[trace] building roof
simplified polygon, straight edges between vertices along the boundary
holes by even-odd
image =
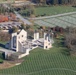
[[[23,32],[27,32],[23,29],[17,32],[17,34],[19,34]]]

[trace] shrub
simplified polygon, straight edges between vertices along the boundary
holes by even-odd
[[[4,62],[2,61],[4,60],[0,59],[0,64]]]

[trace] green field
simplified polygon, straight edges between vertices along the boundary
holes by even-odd
[[[76,11],[76,8],[71,6],[49,6],[51,7],[48,6],[46,7],[36,7],[33,9],[34,11],[35,16],[39,16],[38,17],[45,14],[45,16],[48,16],[51,15],[49,16],[54,15],[65,13],[72,12]],[[21,11],[19,11],[20,14],[24,16],[26,16],[25,13],[26,15],[28,10],[29,12],[29,9],[24,10],[23,8]]]
[[[23,59],[25,60],[21,65],[13,67],[8,69],[2,70],[0,70],[0,75],[76,75],[76,57],[70,56],[68,55],[69,53],[67,48],[63,47],[62,43],[61,45],[62,40],[56,40],[56,44],[55,42],[54,47],[47,51],[39,48],[34,50],[29,53],[31,54]]]
[[[67,6],[51,6],[49,7],[41,7],[35,8],[35,14],[38,15],[44,15],[42,14],[51,15],[62,14],[63,13],[72,12],[76,11],[76,8],[75,7]]]

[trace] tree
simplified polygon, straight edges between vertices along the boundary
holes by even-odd
[[[24,24],[21,24],[21,29],[25,29],[26,28]]]
[[[14,27],[10,29],[9,32],[10,34],[18,31],[18,28],[16,27]]]
[[[30,25],[26,25],[26,29],[27,31],[30,27]]]
[[[70,49],[72,53],[76,53],[76,28],[70,27],[68,27],[65,32],[65,45]]]
[[[34,1],[38,4],[43,3],[44,5],[47,4],[45,3],[54,5],[59,4],[70,4],[76,6],[76,0],[32,0]]]
[[[35,7],[34,6],[30,4],[29,7],[29,16],[34,15],[35,15]]]

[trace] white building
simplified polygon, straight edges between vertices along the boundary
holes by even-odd
[[[21,31],[17,33],[13,33],[11,39],[11,49],[16,50],[16,52],[22,52],[24,48],[24,45],[27,39],[27,32],[23,30],[21,30]]]
[[[38,47],[45,48],[43,49],[47,50],[52,47],[52,41],[49,33],[44,33],[44,38],[39,38],[39,33],[37,32],[34,33],[34,39],[32,40],[27,38],[27,32],[26,31],[22,29],[21,31],[17,33],[13,33],[11,37],[11,39],[9,43],[11,45],[9,45],[12,50],[16,50],[14,51],[18,53],[18,54],[22,54],[21,53],[23,54],[18,57],[21,58],[27,55],[29,55],[29,52],[34,49]]]
[[[50,34],[48,33],[44,33],[44,49],[48,49],[52,47],[52,41],[50,37]]]
[[[34,34],[34,41],[39,40],[39,33],[35,31]]]

